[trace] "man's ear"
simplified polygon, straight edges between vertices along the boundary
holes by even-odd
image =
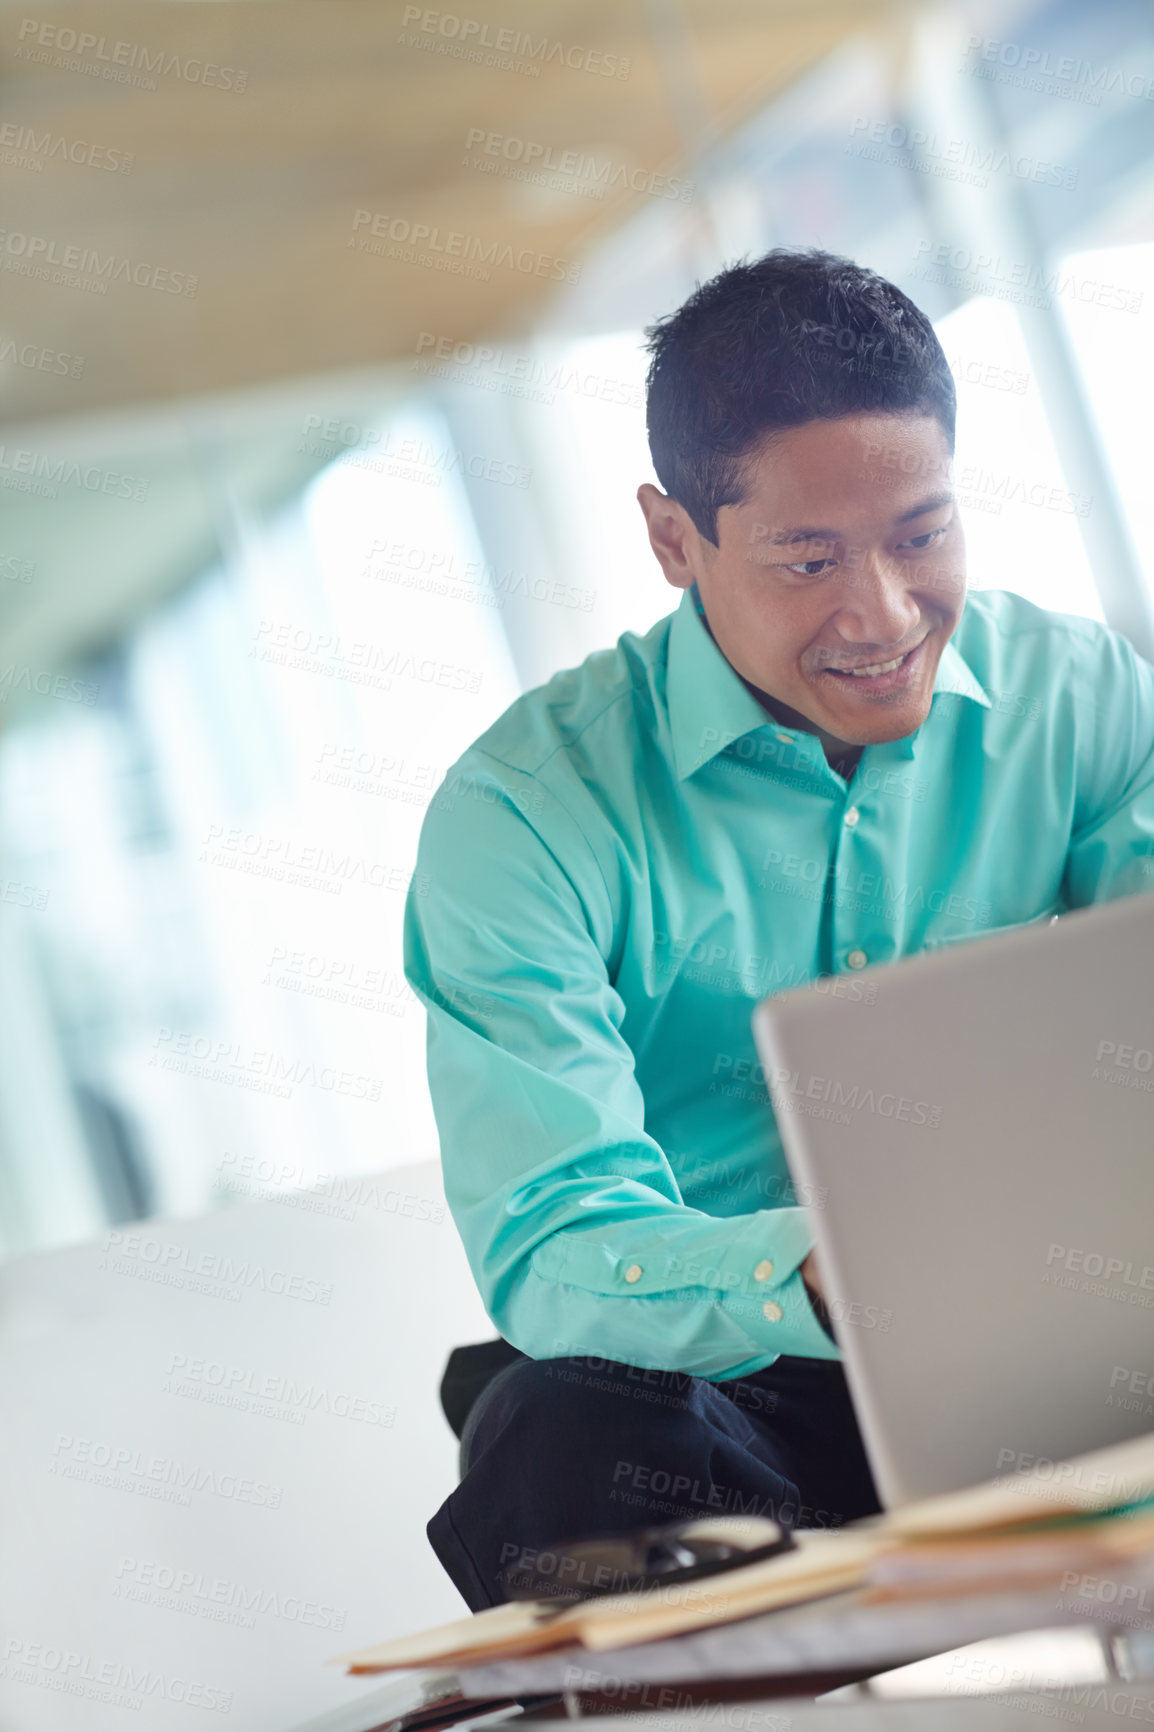
[[[637,499],[646,522],[650,544],[667,581],[677,589],[688,589],[695,579],[703,562],[702,538],[685,509],[650,483],[639,486]]]

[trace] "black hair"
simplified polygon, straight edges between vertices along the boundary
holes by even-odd
[[[754,262],[735,264],[696,289],[680,308],[648,327],[647,427],[653,466],[664,491],[683,506],[702,535],[716,545],[718,508],[744,499],[746,460],[774,433],[820,419],[866,412],[911,412],[937,416],[953,455],[956,412],[955,383],[929,318],[897,286],[851,260],[816,249],[775,249]]]

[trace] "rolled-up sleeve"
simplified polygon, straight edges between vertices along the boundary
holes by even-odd
[[[815,1316],[797,1269],[814,1241],[804,1210],[791,1205],[722,1218],[685,1205],[667,1153],[645,1131],[645,1105],[622,1026],[626,1010],[608,972],[616,913],[592,849],[552,791],[473,749],[429,806],[405,914],[405,972],[427,1011],[427,1064],[448,1200],[486,1308],[503,1336],[533,1358],[592,1355],[721,1380],[762,1368],[782,1353],[836,1360],[840,1353]]]
[[[1079,664],[1075,669],[1078,724],[1077,808],[1064,877],[1065,895],[1071,908],[1154,890],[1154,666],[1142,659],[1121,634],[1098,627],[1079,639]]]

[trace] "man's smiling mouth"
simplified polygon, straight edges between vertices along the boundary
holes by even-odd
[[[824,666],[819,672],[834,675],[844,680],[867,681],[884,678],[909,665],[923,646],[930,634],[928,634],[908,651],[887,660],[860,664],[853,667]]]

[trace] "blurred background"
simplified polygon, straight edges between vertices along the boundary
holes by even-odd
[[[897,282],[933,317],[959,384],[958,477],[974,587],[1012,587],[1042,606],[1105,620],[1154,657],[1148,407],[1154,382],[1154,18],[1145,0],[935,5],[889,0],[497,0],[463,13],[379,0],[180,1],[0,8],[0,514],[0,1247],[5,1255],[66,1245],[138,1217],[191,1215],[320,1185],[332,1193],[437,1154],[424,1077],[424,1015],[401,975],[401,912],[424,810],[456,756],[522,691],[674,607],[645,541],[634,492],[651,474],[644,434],[642,330],[723,265],[778,245],[815,245],[851,256]]]

